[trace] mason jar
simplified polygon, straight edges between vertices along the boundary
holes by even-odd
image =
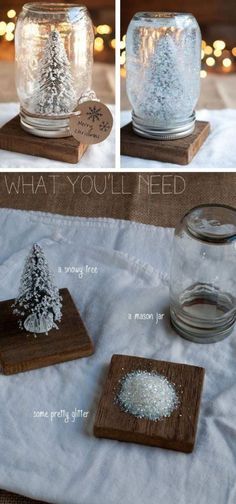
[[[221,205],[203,205],[189,211],[182,219],[175,231],[173,247],[170,286],[170,312],[172,324],[181,336],[190,340],[201,343],[208,343],[220,340],[229,335],[233,328],[236,320],[236,209]]]
[[[195,123],[195,108],[200,92],[201,44],[201,34],[199,26],[196,20],[191,14],[164,12],[140,12],[135,14],[129,25],[126,40],[126,49],[127,89],[128,97],[132,107],[132,122],[134,131],[144,137],[156,139],[176,139],[190,135],[194,131]]]
[[[82,94],[91,88],[93,59],[93,52],[94,32],[92,22],[86,7],[74,4],[54,3],[26,3],[17,21],[15,38],[16,58],[16,83],[17,91],[20,102],[20,118],[23,129],[35,135],[46,137],[63,137],[69,135],[69,115],[75,109]]]

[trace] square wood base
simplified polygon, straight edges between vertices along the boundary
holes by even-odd
[[[201,147],[210,133],[210,125],[208,122],[200,121],[196,121],[195,131],[189,136],[182,139],[174,140],[156,140],[143,138],[134,133],[131,122],[121,129],[121,154],[128,156],[183,165],[186,165],[190,163]]]
[[[9,300],[0,302],[0,364],[2,373],[8,375],[39,368],[72,360],[91,355],[93,352],[93,345],[87,333],[81,318],[71,296],[67,289],[61,289],[60,294],[62,297],[62,318],[60,324],[58,324],[59,329],[53,329],[46,334],[40,334],[35,338],[34,334],[19,329],[17,318],[12,312],[12,305],[15,300]]]
[[[88,147],[89,146],[80,143],[72,137],[54,139],[38,137],[30,134],[23,130],[20,123],[20,116],[18,115],[3,126],[0,130],[0,149],[30,155],[41,157],[45,158],[74,164],[79,162]]]
[[[96,437],[101,437],[124,441],[132,442],[176,450],[186,452],[191,452],[194,447],[204,375],[204,369],[200,367],[123,355],[113,355],[110,366],[108,375],[99,404],[94,425],[94,433]],[[153,371],[166,376],[169,381],[174,384],[180,401],[179,405],[169,418],[165,418],[158,421],[152,421],[145,419],[141,419],[122,411],[118,404],[114,402],[120,386],[119,380],[128,373],[137,370]]]

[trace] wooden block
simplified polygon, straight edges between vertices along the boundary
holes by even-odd
[[[39,334],[36,339],[33,334],[19,329],[17,317],[12,314],[12,304],[15,300],[9,300],[0,302],[0,364],[2,373],[7,375],[35,369],[91,355],[93,352],[93,346],[80,316],[68,290],[61,288],[60,293],[63,299],[62,304],[62,319],[58,329],[53,329],[47,334]]]
[[[133,442],[152,446],[156,446],[185,452],[189,452],[193,451],[196,435],[197,425],[204,374],[204,369],[200,367],[123,355],[113,355],[110,366],[108,375],[98,407],[94,427],[94,433],[96,437],[103,437],[123,441]],[[119,381],[125,374],[135,370],[141,370],[157,372],[166,376],[168,380],[174,384],[180,399],[180,403],[178,407],[169,418],[165,418],[159,421],[153,421],[137,418],[132,415],[122,411],[119,406],[115,401],[120,385]]]
[[[29,155],[37,156],[45,158],[74,164],[79,162],[86,150],[88,146],[80,143],[72,137],[52,139],[39,137],[30,134],[23,130],[20,124],[19,114],[3,126],[0,130],[0,149],[16,152]]]
[[[156,140],[143,138],[134,133],[131,122],[121,129],[121,154],[134,157],[183,165],[189,164],[199,150],[210,133],[210,125],[208,122],[200,121],[196,121],[195,131],[189,136],[182,139],[174,140]]]

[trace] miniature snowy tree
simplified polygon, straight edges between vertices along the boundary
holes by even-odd
[[[30,332],[39,333],[46,333],[53,328],[57,328],[56,321],[60,322],[61,318],[61,297],[58,288],[54,286],[52,276],[49,270],[48,264],[42,249],[38,244],[34,244],[30,253],[26,260],[23,272],[21,279],[19,293],[13,305],[13,313],[20,317],[19,323],[20,329],[25,329]]]
[[[71,112],[75,107],[77,102],[74,88],[74,84],[69,62],[62,39],[58,31],[55,30],[50,33],[46,42],[44,50],[38,71],[38,83],[33,100],[33,106],[36,113],[48,115],[55,114],[66,114]]]
[[[136,91],[136,107],[140,116],[152,117],[161,121],[169,121],[173,118],[173,114],[183,116],[183,114],[190,115],[192,110],[192,104],[190,78],[185,69],[186,65],[185,58],[185,54],[181,54],[181,58],[179,55],[179,49],[172,35],[166,34],[156,42],[157,46],[152,55],[150,55],[146,64],[143,68],[145,79],[149,83],[148,87],[142,85],[143,79],[137,80],[134,84]],[[138,73],[137,72],[134,65],[134,70],[130,69],[134,76]]]

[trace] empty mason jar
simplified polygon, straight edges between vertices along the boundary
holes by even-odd
[[[138,134],[147,138],[162,139],[173,139],[187,136],[194,131],[195,123],[195,108],[200,92],[201,44],[201,34],[197,21],[191,14],[164,12],[142,12],[135,14],[128,27],[126,42],[127,50],[127,93],[133,109],[132,114],[133,129]]]
[[[180,335],[190,340],[201,343],[208,343],[220,340],[229,335],[232,330],[236,320],[236,209],[227,206],[217,205],[202,205],[192,210],[185,215],[176,229],[173,246],[170,287],[170,311],[172,323]]]
[[[93,58],[93,50],[94,32],[92,23],[86,7],[74,4],[54,3],[31,3],[25,4],[17,22],[15,39],[16,55],[16,85],[21,107],[20,111],[21,125],[27,132],[44,137],[63,137],[69,135],[69,116],[76,106],[80,97],[91,87]]]

